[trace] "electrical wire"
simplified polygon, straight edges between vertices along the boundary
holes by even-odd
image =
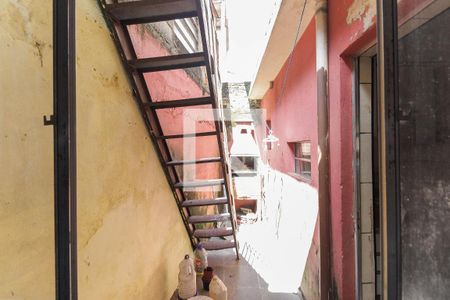
[[[288,64],[285,70],[285,72],[278,100],[281,100],[284,95],[284,93],[287,81],[288,76],[292,63],[296,45],[300,32],[303,18],[306,6],[308,0],[305,0],[303,6],[300,18],[292,48],[289,58]]]

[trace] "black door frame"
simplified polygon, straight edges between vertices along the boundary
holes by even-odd
[[[398,41],[397,0],[377,0],[377,23],[378,45],[378,80],[379,116],[378,120],[379,136],[380,205],[381,211],[382,261],[383,299],[401,299],[401,257],[400,206],[399,153],[398,138],[399,134],[398,125]]]
[[[55,230],[55,265],[56,299],[77,299],[77,290],[76,193],[76,126],[75,29],[75,0],[54,0],[53,13],[54,73],[54,115],[53,119],[54,131]],[[401,263],[399,203],[398,130],[397,122],[398,100],[398,69],[397,46],[398,40],[397,27],[397,0],[377,0],[378,48],[379,59],[378,72],[380,111],[379,125],[380,131],[380,188],[383,237],[383,265],[384,299],[401,299]]]
[[[77,300],[77,239],[76,206],[77,191],[76,180],[76,75],[75,52],[75,0],[53,0],[53,43],[54,47],[53,58],[53,110],[54,116],[48,121],[44,119],[45,124],[52,124],[54,128],[54,205],[55,251],[55,287],[56,299]]]
[[[360,202],[360,162],[359,139],[360,115],[360,106],[358,102],[360,101],[359,88],[359,82],[360,66],[359,57],[353,57],[352,87],[353,88],[352,95],[352,132],[353,150],[352,165],[354,201],[353,204],[354,224],[355,254],[355,299],[360,299],[362,292],[360,288],[361,282],[361,259],[360,255],[361,251],[360,230],[360,211],[361,207]]]

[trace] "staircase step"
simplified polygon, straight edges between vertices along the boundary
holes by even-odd
[[[212,250],[220,250],[224,249],[233,248],[235,247],[235,242],[231,240],[215,240],[211,241],[211,240],[206,242],[202,242],[203,247],[207,250],[211,251]]]
[[[186,200],[182,202],[182,206],[185,207],[205,206],[214,205],[219,205],[228,204],[228,201],[226,197],[220,197],[222,198],[208,199],[190,200]]]
[[[205,223],[220,222],[229,221],[230,219],[230,214],[228,213],[222,213],[224,214],[210,215],[202,215],[190,216],[188,220],[188,222],[192,224],[199,223]]]
[[[200,98],[195,98],[179,100],[162,101],[158,102],[154,102],[146,103],[145,105],[151,108],[158,109],[162,109],[180,107],[191,106],[212,104],[214,100],[210,97],[202,97]]]
[[[167,162],[166,165],[170,166],[179,165],[194,164],[207,163],[211,163],[220,162],[222,161],[221,157],[212,157],[208,158],[204,158],[193,160],[176,160]]]
[[[231,227],[227,227],[229,228],[222,228],[202,229],[198,229],[194,231],[194,236],[198,238],[202,238],[221,237],[229,236],[233,235],[233,231]]]
[[[216,131],[213,131],[209,132],[192,133],[182,134],[169,135],[161,136],[156,136],[157,139],[172,139],[183,138],[187,138],[200,137],[217,135],[217,133]]]
[[[153,72],[169,70],[188,68],[203,66],[206,63],[204,53],[190,53],[188,54],[175,55],[169,56],[157,57],[145,58],[133,60],[128,61],[128,64],[133,68],[141,72]]]
[[[215,186],[224,184],[224,179],[214,179],[210,180],[195,181],[187,182],[181,182],[174,184],[174,187],[177,188],[191,188],[200,187]]]
[[[144,1],[137,1],[111,4],[107,4],[105,8],[109,15],[114,19],[121,22],[126,25],[132,24],[147,23],[171,20],[176,19],[193,17],[197,16],[197,6],[195,0],[181,0],[173,1],[149,0]]]

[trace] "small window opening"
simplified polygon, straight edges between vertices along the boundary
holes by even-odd
[[[237,173],[242,172],[256,172],[256,158],[258,157],[250,156],[232,156],[231,159],[231,163],[233,172]]]
[[[294,143],[294,170],[295,174],[299,175],[307,179],[311,179],[311,141],[303,141],[301,142]]]

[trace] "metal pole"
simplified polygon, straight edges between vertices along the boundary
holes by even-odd
[[[398,60],[397,45],[398,41],[397,24],[397,0],[377,0],[378,62],[378,72],[379,118],[378,122],[379,134],[379,153],[380,195],[382,250],[383,299],[401,299],[401,259],[400,226],[399,166],[398,127]]]
[[[316,60],[317,82],[317,107],[318,129],[318,172],[319,182],[318,186],[319,206],[319,233],[320,279],[319,283],[320,287],[320,299],[324,300],[329,299],[329,294],[331,290],[330,235],[330,183],[329,176],[330,172],[329,167],[329,118],[328,83],[328,51],[327,0],[317,0],[315,17],[316,27]]]
[[[53,59],[54,69],[53,73],[54,105],[54,115],[52,124],[54,128],[54,158],[55,238],[55,265],[56,299],[77,299],[77,257],[76,234],[76,135],[75,56],[75,0],[53,0],[53,34],[54,54]]]

